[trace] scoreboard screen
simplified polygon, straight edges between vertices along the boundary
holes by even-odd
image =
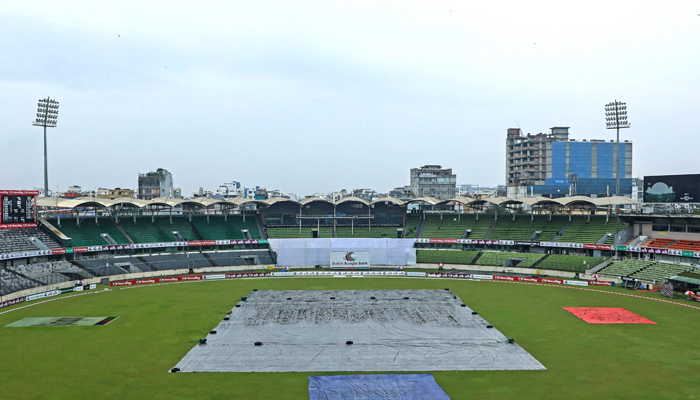
[[[17,228],[29,228],[38,226],[37,219],[37,214],[36,199],[39,193],[38,191],[27,191],[5,190],[0,190],[0,229]]]

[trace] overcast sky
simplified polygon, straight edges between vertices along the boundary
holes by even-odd
[[[700,138],[700,1],[609,1],[594,2],[347,1],[125,2],[79,2],[3,1],[0,11],[0,189],[29,189],[43,187],[43,129],[31,126],[39,97],[50,96],[61,102],[57,129],[49,129],[49,182],[52,190],[70,185],[136,188],[137,175],[161,167],[173,172],[175,185],[188,196],[200,186],[212,190],[233,180],[299,195],[362,187],[383,191],[409,183],[409,168],[436,163],[454,169],[459,184],[497,185],[505,182],[505,138],[507,128],[519,126],[525,133],[547,132],[551,126],[570,126],[573,139],[614,139],[615,131],[605,129],[604,104],[615,99],[626,101],[631,128],[622,130],[621,138],[634,141],[633,176],[673,173],[699,173]]]

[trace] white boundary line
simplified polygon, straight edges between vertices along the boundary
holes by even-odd
[[[74,297],[79,296],[87,295],[91,295],[108,292],[112,292],[112,289],[106,289],[108,290],[103,290],[70,295],[61,297],[57,297],[28,304],[25,304],[19,307],[14,308],[0,312],[0,315],[14,311],[37,305],[53,301],[65,299]],[[22,302],[18,304],[23,304]]]
[[[412,276],[380,276],[365,276],[372,278],[398,278],[403,279],[407,278],[439,280],[483,282],[489,282],[519,284],[532,285],[588,291],[594,292],[611,294],[663,302],[696,309],[700,310],[700,307],[668,300],[617,292],[578,287],[540,283],[497,280],[468,279],[460,278],[422,277]],[[332,278],[332,275],[322,276],[307,275],[303,276],[275,277],[253,277],[233,278],[210,280],[168,282],[122,287],[118,288],[121,290],[167,285],[193,283],[212,282],[216,282],[236,280],[253,280],[275,278],[281,278],[285,279],[294,278]],[[79,296],[109,292],[114,289],[108,288],[105,290],[77,294],[49,299],[25,305],[0,312],[0,315],[44,303]]]

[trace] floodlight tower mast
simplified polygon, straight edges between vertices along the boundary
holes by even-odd
[[[619,133],[621,128],[629,128],[630,126],[627,120],[627,114],[626,103],[615,101],[605,105],[606,125],[606,129],[616,129],[617,133],[616,145],[618,159],[614,171],[616,171],[616,195],[620,196],[620,152]]]
[[[57,118],[59,106],[59,102],[49,97],[45,99],[40,99],[38,102],[38,106],[36,118],[32,123],[33,126],[40,126],[44,128],[44,196],[49,197],[48,175],[47,156],[47,128],[50,127],[52,128],[57,126]]]

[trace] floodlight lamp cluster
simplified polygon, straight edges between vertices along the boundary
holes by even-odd
[[[610,103],[606,104],[605,109],[606,121],[606,125],[607,129],[629,128],[630,125],[627,118],[626,102],[621,102],[615,101]]]
[[[41,99],[38,101],[38,105],[36,117],[32,124],[33,126],[56,127],[57,123],[57,119],[59,110],[59,102],[55,100],[48,98],[46,99]]]

